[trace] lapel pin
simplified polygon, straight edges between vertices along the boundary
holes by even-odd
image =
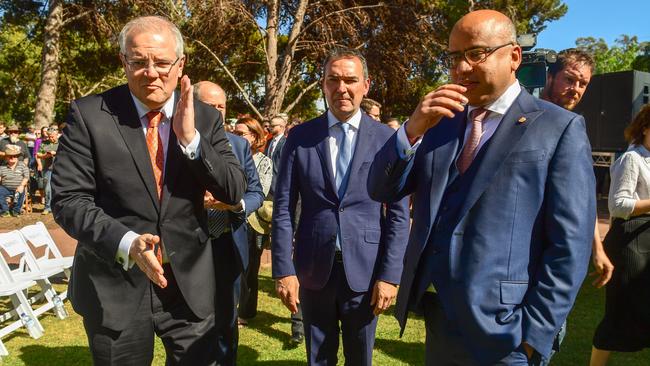
[[[518,123],[522,124],[527,121],[526,117],[522,117],[524,116],[520,117],[518,120]]]

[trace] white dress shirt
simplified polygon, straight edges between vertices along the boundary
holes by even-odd
[[[165,172],[164,167],[166,166],[168,145],[174,108],[174,98],[172,95],[159,111],[163,114],[161,122],[158,127],[158,132],[162,141],[163,149],[163,170],[161,178],[163,180]],[[132,267],[135,262],[131,260],[129,254],[130,248],[133,242],[140,234],[131,231],[129,231],[121,238],[116,255],[116,261],[123,265],[123,269],[127,270]],[[195,138],[185,147],[177,140],[178,145],[183,153],[191,160],[200,158],[200,133],[195,129]],[[149,121],[146,115],[151,110],[131,93],[132,98],[142,126],[143,134],[146,136],[147,129]],[[163,259],[166,260],[166,254],[163,250]]]
[[[608,206],[611,218],[617,217],[627,219],[630,217],[638,200],[650,199],[650,152],[642,145],[631,145],[625,153],[618,158],[610,168],[611,180],[611,184],[608,199]]]
[[[273,154],[275,149],[276,148],[279,141],[284,135],[285,134],[280,134],[278,135],[273,137],[270,142],[269,147],[269,152],[268,156],[271,157],[272,157]]]
[[[334,179],[337,175],[337,162],[343,131],[337,124],[339,122],[348,123],[349,127],[347,134],[347,138],[351,143],[351,159],[354,154],[356,143],[356,138],[362,115],[360,110],[346,121],[340,121],[328,110],[327,116],[329,137],[328,138],[328,143],[330,151],[331,165]]]
[[[476,150],[477,153],[492,136],[496,130],[503,117],[507,111],[521,92],[521,87],[518,81],[514,81],[499,98],[492,103],[484,107],[491,112],[483,121],[483,130],[479,144]],[[420,145],[422,138],[412,145],[410,144],[406,135],[405,128],[408,121],[398,129],[397,142],[398,154],[403,159],[410,159]],[[471,123],[467,123],[463,141],[464,146],[470,134],[472,125]],[[467,105],[468,115],[473,110],[479,107]]]

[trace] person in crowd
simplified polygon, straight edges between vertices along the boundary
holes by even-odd
[[[401,125],[398,119],[393,117],[391,117],[386,121],[386,125],[394,130],[398,130],[399,129]]]
[[[29,167],[33,167],[35,164],[35,159],[36,153],[34,150],[34,144],[36,139],[35,126],[36,125],[30,124],[27,129],[26,133],[24,135],[24,140],[26,143],[30,156]]]
[[[271,159],[273,163],[273,177],[269,195],[273,198],[275,190],[277,177],[279,170],[281,161],[282,151],[286,141],[285,133],[286,125],[286,119],[282,116],[276,116],[271,118],[270,123],[270,132],[273,137],[268,142],[265,151],[265,155]]]
[[[370,365],[378,316],[390,306],[397,291],[409,222],[407,199],[384,206],[381,202],[370,199],[367,190],[369,161],[394,132],[387,127],[377,123],[360,111],[361,100],[367,94],[370,82],[365,59],[357,50],[335,49],[328,56],[323,65],[322,88],[329,108],[326,113],[293,129],[284,146],[276,188],[272,228],[272,274],[276,282],[276,290],[284,305],[293,313],[297,312],[298,303],[302,307],[308,363],[312,365],[335,365],[341,328],[345,363],[351,365]],[[294,239],[295,209],[300,196],[301,210]]]
[[[627,151],[610,167],[611,181],[608,202],[611,222],[609,230],[604,240],[605,252],[614,264],[613,276],[606,287],[605,315],[595,331],[590,366],[605,366],[612,352],[636,352],[650,347],[650,228],[650,167],[647,162],[650,158],[650,104],[645,104],[625,130],[625,138],[630,145]]]
[[[35,155],[37,154],[40,148],[41,143],[44,141],[48,140],[48,127],[46,126],[42,128],[38,131],[36,131],[36,137],[37,137],[34,144],[34,150],[36,154]],[[36,160],[36,161],[38,165],[38,160]]]
[[[226,136],[235,155],[246,173],[247,181],[247,188],[241,201],[236,205],[228,205],[215,200],[208,191],[205,205],[208,210],[208,227],[212,242],[217,280],[217,295],[220,300],[218,304],[222,310],[216,311],[223,316],[217,319],[218,344],[219,352],[225,355],[221,360],[221,365],[235,365],[237,358],[238,337],[237,318],[237,306],[240,296],[241,276],[246,270],[249,261],[248,228],[246,218],[260,207],[264,198],[263,191],[250,148],[249,143],[246,139],[227,132]],[[222,116],[226,116],[226,94],[220,85],[207,81],[202,81],[195,84],[193,88],[195,98],[211,106],[220,111]]]
[[[590,82],[595,66],[595,62],[589,53],[575,48],[569,48],[559,52],[556,62],[549,65],[546,85],[541,94],[541,98],[571,111],[576,107],[581,100]],[[598,276],[594,281],[595,287],[602,287],[610,280],[613,270],[613,265],[605,253],[597,224],[595,225],[594,240],[592,244],[592,256],[595,272]]]
[[[506,15],[492,10],[478,10],[464,15],[451,29],[445,62],[452,80],[424,96],[409,119],[375,157],[370,169],[369,188],[372,199],[391,202],[413,194],[413,221],[396,308],[396,316],[402,328],[406,325],[408,311],[423,312],[426,328],[426,365],[528,364],[539,365],[549,356],[554,341],[574,302],[587,270],[596,214],[595,186],[590,147],[582,117],[552,104],[535,98],[520,87],[515,73],[521,62],[522,50],[516,42],[516,27]]]
[[[6,133],[6,124],[4,121],[0,121],[0,140],[7,138],[8,136]]]
[[[31,155],[30,156],[29,150],[26,143],[20,139],[20,130],[19,126],[15,124],[12,124],[7,127],[7,137],[0,141],[0,157],[4,155],[4,151],[7,145],[10,144],[18,146],[20,148],[21,152],[18,158],[25,166],[28,166]]]
[[[0,217],[15,216],[20,216],[27,189],[27,184],[29,180],[29,169],[19,158],[22,152],[19,146],[11,144],[7,144],[4,149],[4,159],[7,163],[0,166]],[[9,197],[13,198],[13,207],[10,212],[8,202]]]
[[[259,286],[258,276],[260,265],[261,255],[265,244],[269,242],[269,237],[267,233],[260,233],[253,227],[249,227],[248,245],[249,259],[241,289],[241,295],[239,299],[239,324],[243,326],[248,324],[248,322],[257,315],[258,290]],[[244,138],[249,142],[251,151],[260,180],[265,198],[270,190],[272,180],[273,168],[271,159],[261,152],[266,144],[264,131],[258,121],[250,117],[246,117],[238,120],[235,126],[235,133]],[[259,210],[272,210],[271,200],[264,203],[267,207]]]
[[[376,121],[379,122],[381,121],[381,104],[373,99],[367,98],[363,98],[360,106],[363,111],[369,116]]]
[[[51,180],[52,170],[59,145],[59,136],[56,131],[48,128],[47,140],[41,143],[37,155],[39,162],[37,165],[42,173],[44,181],[43,183],[44,187],[44,209],[42,212],[43,215],[48,215],[51,211],[51,200],[52,196],[51,185]]]
[[[68,293],[74,310],[82,316],[93,361],[97,365],[150,365],[153,357],[154,333],[161,338],[165,351],[167,365],[219,364],[223,355],[219,354],[215,319],[228,314],[218,314],[217,282],[204,205],[204,192],[209,191],[215,199],[230,205],[239,204],[246,189],[246,177],[225,136],[221,114],[212,107],[194,100],[190,79],[182,73],[186,64],[182,35],[174,24],[162,17],[146,16],[132,19],[122,29],[118,37],[121,60],[128,84],[73,101],[52,174],[52,208],[56,222],[71,236],[78,240]],[[175,91],[180,80],[180,93]]]
[[[572,111],[582,98],[590,81],[595,65],[593,58],[585,51],[573,48],[559,51],[556,62],[549,65],[545,87],[541,94],[541,99],[548,101],[566,109]],[[592,259],[595,270],[592,274],[597,276],[593,283],[597,288],[604,286],[611,278],[613,266],[604,251],[598,227],[598,219],[596,218],[592,248]],[[564,324],[559,332],[551,354],[558,351],[566,333],[566,324]],[[550,356],[547,361],[550,362]]]

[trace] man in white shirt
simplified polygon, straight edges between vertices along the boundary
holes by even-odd
[[[554,339],[572,306],[587,269],[596,213],[591,152],[582,117],[531,96],[518,83],[515,73],[521,62],[521,48],[517,44],[514,23],[503,14],[492,10],[479,10],[465,15],[453,26],[444,63],[449,69],[452,83],[443,85],[423,98],[409,119],[376,156],[370,171],[369,188],[372,199],[390,202],[413,194],[413,221],[395,313],[403,328],[409,311],[424,313],[426,328],[426,365],[464,364],[539,365],[549,356]]]
[[[52,176],[52,207],[55,219],[78,242],[69,289],[71,302],[76,312],[82,315],[94,365],[151,365],[155,332],[162,340],[169,365],[212,365],[220,363],[215,325],[216,293],[216,277],[203,200],[205,190],[222,202],[233,205],[240,201],[246,188],[246,178],[225,137],[220,114],[210,106],[194,101],[189,78],[182,74],[185,61],[182,36],[175,25],[162,17],[140,17],[127,22],[119,35],[120,57],[129,83],[96,95],[88,96],[72,102],[66,131],[60,141]],[[180,94],[174,91],[181,80]]]

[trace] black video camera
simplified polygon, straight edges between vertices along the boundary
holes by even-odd
[[[547,70],[548,64],[555,63],[557,59],[557,52],[547,49],[541,49],[531,50],[536,45],[537,37],[535,34],[524,34],[517,37],[517,42],[522,48],[522,62],[516,72],[517,78],[522,85],[530,92],[538,88],[543,88],[546,82]]]

